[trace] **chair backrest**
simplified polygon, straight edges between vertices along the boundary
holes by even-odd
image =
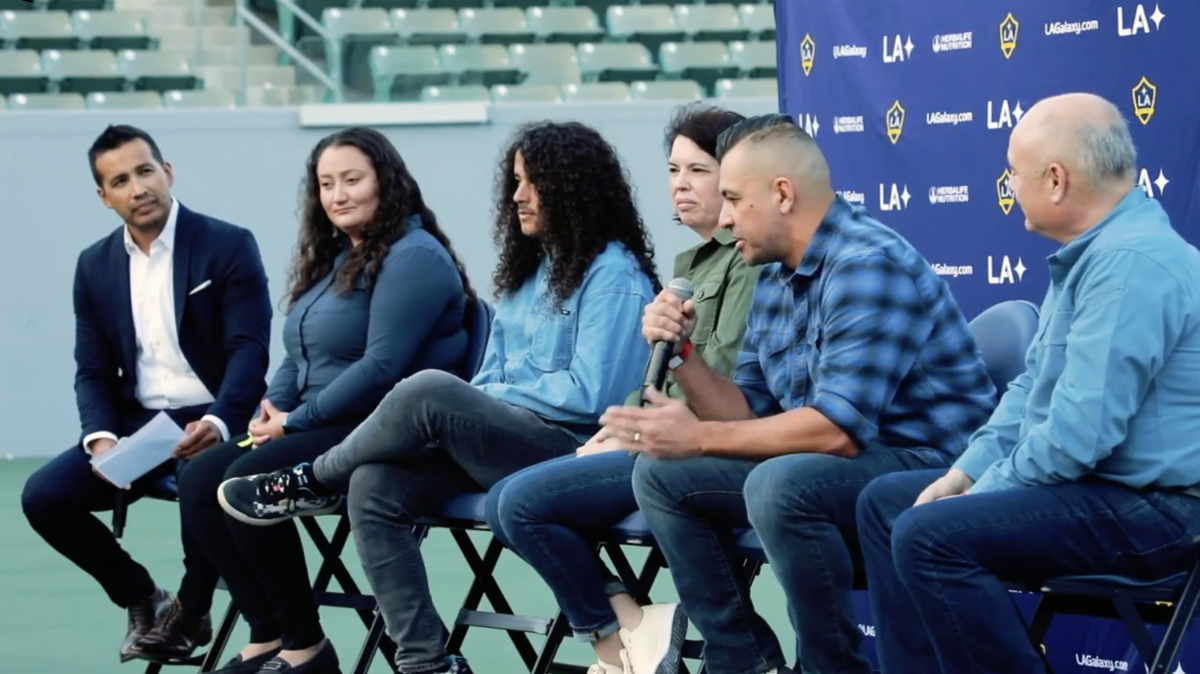
[[[482,365],[489,340],[494,312],[493,308],[484,298],[478,298],[475,304],[474,313],[467,326],[468,338],[467,352],[463,365],[463,376],[468,380],[474,377]]]
[[[1010,300],[992,306],[974,318],[969,325],[987,368],[1000,396],[1006,391],[1007,385],[1025,370],[1025,356],[1038,329],[1039,311],[1036,305],[1024,300]]]

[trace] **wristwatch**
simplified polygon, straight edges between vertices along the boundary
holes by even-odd
[[[676,354],[668,363],[669,370],[675,370],[685,362],[691,355],[693,348],[693,344],[689,341],[683,343],[684,344],[679,354]]]

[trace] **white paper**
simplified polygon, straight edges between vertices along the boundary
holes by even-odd
[[[150,472],[171,458],[177,445],[185,436],[184,432],[165,412],[161,412],[148,423],[132,435],[119,440],[116,446],[91,460],[92,466],[115,486],[126,488],[134,481]]]

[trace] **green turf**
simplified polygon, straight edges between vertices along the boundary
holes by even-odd
[[[96,582],[56,554],[29,527],[20,511],[20,494],[26,478],[43,460],[0,460],[0,603],[0,672],[7,674],[64,674],[71,671],[92,674],[129,674],[143,670],[141,663],[119,664],[117,653],[126,628],[124,612],[110,604]],[[176,505],[145,500],[131,507],[123,543],[135,558],[148,567],[158,583],[173,591],[182,572]],[[422,546],[436,604],[445,621],[453,619],[473,577],[447,532],[434,532]],[[510,554],[503,557],[496,577],[517,614],[551,617],[556,607],[551,594],[532,570]],[[463,651],[478,674],[517,674],[526,671],[504,633],[474,629],[467,637]],[[322,611],[322,622],[348,672],[357,656],[365,631],[354,612],[328,607]],[[764,617],[777,629],[786,653],[792,653],[792,637],[779,587],[767,570],[754,585],[754,597]],[[559,653],[559,661],[585,665],[595,660],[588,646],[570,640]],[[361,588],[367,588],[351,542],[343,559]],[[674,589],[664,572],[652,593],[659,600],[675,599]],[[244,644],[247,633],[243,622],[235,632],[226,659]],[[215,624],[227,605],[227,594],[218,590],[214,610]],[[311,544],[307,548],[310,573],[315,573],[320,558]],[[371,672],[381,674],[391,670],[378,656]],[[636,566],[645,556],[640,549],[627,550]],[[191,668],[166,668],[166,673],[195,671]],[[100,515],[105,523],[111,521],[107,514]],[[534,637],[536,648],[542,639]]]

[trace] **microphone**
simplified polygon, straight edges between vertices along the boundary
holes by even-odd
[[[652,352],[646,368],[643,384],[643,393],[640,406],[644,407],[648,401],[645,394],[646,390],[652,387],[661,392],[663,389],[668,371],[672,353],[676,345],[672,342],[662,341],[654,343]],[[695,291],[693,285],[688,279],[680,277],[671,281],[667,289],[683,301],[691,300]]]

